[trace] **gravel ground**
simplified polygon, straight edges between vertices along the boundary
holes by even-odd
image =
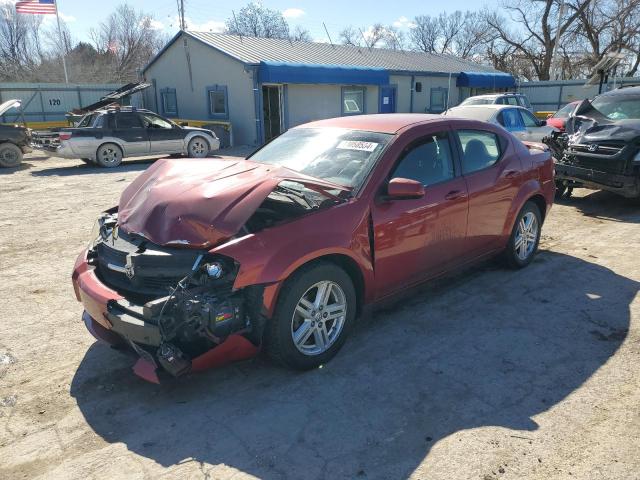
[[[98,169],[73,161],[30,156],[19,170],[0,170],[0,282],[4,288],[0,308],[0,479],[185,478],[398,479],[640,479],[640,298],[640,205],[604,192],[576,191],[576,197],[554,207],[544,227],[541,251],[529,268],[514,273],[491,262],[424,287],[402,302],[361,322],[342,352],[326,367],[302,375],[274,367],[264,357],[157,386],[145,383],[132,374],[130,359],[95,343],[80,321],[81,307],[74,298],[69,275],[77,253],[83,248],[97,213],[116,203],[122,189],[150,163],[131,160],[115,171]]]

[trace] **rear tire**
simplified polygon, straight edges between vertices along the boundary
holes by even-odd
[[[123,155],[122,151],[119,146],[113,143],[107,143],[100,146],[97,151],[96,158],[96,163],[100,166],[106,168],[114,168],[120,165],[122,161]]]
[[[187,148],[188,156],[192,158],[203,158],[207,156],[209,152],[210,148],[208,141],[203,137],[197,136],[192,138],[189,142]]]
[[[15,145],[11,143],[2,143],[0,146],[0,167],[10,168],[18,166],[21,162],[23,158],[23,153],[21,149]]]
[[[522,208],[517,217],[507,246],[504,255],[506,262],[511,268],[518,269],[527,266],[533,259],[538,248],[542,225],[539,207],[534,203],[528,200]]]
[[[290,368],[301,370],[313,369],[327,362],[335,356],[346,340],[355,322],[357,298],[352,280],[346,272],[334,264],[323,262],[301,268],[291,276],[283,287],[273,318],[269,321],[265,335],[266,350],[273,360]]]

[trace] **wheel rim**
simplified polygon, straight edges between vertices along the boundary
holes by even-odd
[[[11,164],[17,162],[18,160],[18,156],[17,152],[9,148],[4,149],[0,150],[0,158],[7,163]]]
[[[112,147],[105,147],[101,150],[101,154],[100,156],[103,162],[107,164],[116,163],[119,161],[119,151]]]
[[[206,147],[203,141],[197,140],[193,140],[191,143],[191,152],[190,152],[192,156],[200,156],[205,154],[206,152]]]
[[[321,281],[310,287],[302,296],[298,302],[292,317],[291,328],[292,339],[297,349],[305,355],[318,355],[328,350],[335,342],[341,334],[346,317],[347,309],[346,297],[342,289],[337,283],[329,281]]]
[[[520,220],[517,231],[514,246],[515,252],[520,260],[526,260],[532,253],[536,245],[538,232],[538,223],[535,214],[531,212],[527,212]]]

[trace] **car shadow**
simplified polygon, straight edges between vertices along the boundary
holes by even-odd
[[[557,199],[556,203],[576,208],[586,216],[592,217],[603,220],[617,221],[629,223],[640,223],[640,199],[632,199],[626,198],[608,191],[598,190],[589,193],[583,196],[572,196],[568,198]]]
[[[108,443],[124,443],[129,450],[167,467],[186,461],[224,464],[260,478],[406,478],[421,464],[434,444],[452,434],[477,427],[498,426],[527,439],[538,427],[532,417],[553,407],[575,391],[614,354],[626,337],[630,320],[629,307],[640,285],[599,265],[559,253],[541,252],[529,268],[514,272],[487,265],[422,288],[408,300],[375,314],[373,320],[361,322],[342,352],[326,366],[303,374],[278,368],[261,358],[157,385],[145,384],[130,372],[130,360],[96,343],[88,350],[72,381],[71,392],[88,424]]]
[[[79,162],[78,164],[61,167],[55,167],[47,169],[43,169],[31,172],[31,175],[39,177],[58,176],[67,176],[103,174],[107,174],[142,171],[155,161],[165,157],[159,157],[157,158],[150,158],[131,160],[124,160],[121,165],[115,168],[104,168]]]

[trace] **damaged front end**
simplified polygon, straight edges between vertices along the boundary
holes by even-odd
[[[263,298],[266,284],[235,286],[242,260],[216,252],[259,232],[344,201],[343,192],[330,193],[331,186],[314,184],[305,178],[287,178],[257,174],[258,167],[245,163],[235,169],[241,180],[228,174],[233,165],[223,164],[219,175],[187,183],[183,178],[179,192],[168,174],[176,166],[168,163],[150,172],[151,168],[126,189],[117,208],[107,211],[97,220],[89,247],[77,261],[72,277],[77,297],[85,306],[84,320],[88,329],[97,339],[116,347],[123,347],[139,356],[133,372],[149,381],[158,382],[157,370],[162,370],[176,376],[255,356],[259,351],[266,319]]]
[[[554,132],[543,140],[552,150],[555,162],[556,182],[559,193],[578,187],[584,187],[611,191],[626,197],[633,198],[640,196],[640,120],[617,120],[609,118],[598,111],[589,100],[585,100],[578,106],[573,115],[568,119],[565,132]]]
[[[117,213],[108,213],[99,219],[100,233],[86,253],[86,259],[100,282],[118,292],[121,298],[108,300],[103,318],[91,319],[110,332],[139,355],[140,359],[134,370],[148,380],[157,381],[155,371],[159,367],[175,376],[219,364],[221,359],[204,355],[231,340],[234,354],[227,353],[225,361],[237,360],[254,356],[259,348],[264,319],[260,312],[261,288],[256,286],[234,292],[233,285],[239,266],[233,259],[211,255],[205,250],[182,249],[158,246],[138,235],[126,233],[117,227]],[[114,343],[113,337],[105,339],[103,334],[99,339]],[[92,334],[99,327],[91,326]]]

